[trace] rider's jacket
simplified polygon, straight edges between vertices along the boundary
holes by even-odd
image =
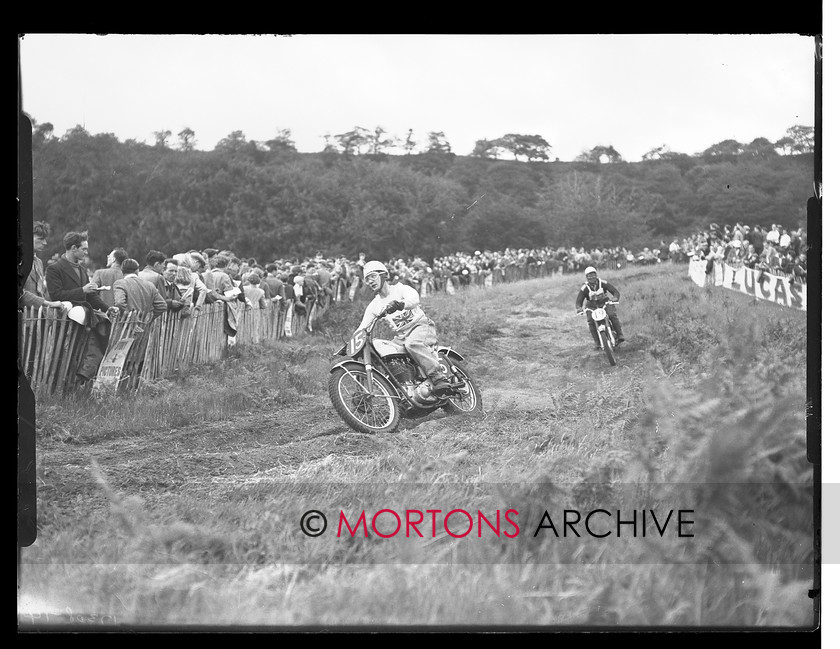
[[[398,334],[406,332],[421,322],[428,321],[425,313],[420,306],[420,300],[418,292],[411,287],[398,282],[389,286],[389,293],[386,299],[377,294],[367,307],[358,329],[364,328],[370,324],[376,315],[380,313],[390,302],[399,301],[404,302],[404,308],[384,317],[393,330]]]
[[[588,282],[584,283],[579,292],[576,301],[576,308],[580,310],[585,300],[594,307],[601,306],[609,299],[608,293],[613,295],[616,302],[620,299],[620,293],[616,288],[608,282],[604,281],[600,278],[597,278],[597,283],[595,288],[591,287]]]

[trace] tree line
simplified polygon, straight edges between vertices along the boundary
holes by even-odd
[[[427,147],[417,152],[412,133],[400,141],[404,153],[390,153],[398,141],[379,128],[326,136],[323,152],[298,153],[287,129],[268,142],[254,142],[236,130],[209,151],[195,150],[192,130],[178,132],[178,147],[170,148],[171,131],[156,132],[154,145],[118,140],[113,134],[92,134],[79,126],[56,138],[50,123],[33,123],[32,154],[34,220],[48,221],[56,234],[47,253],[60,252],[60,237],[67,230],[88,230],[93,260],[101,264],[109,250],[119,245],[139,256],[152,249],[174,252],[211,247],[229,250],[264,262],[281,257],[367,253],[368,258],[420,255],[429,258],[462,250],[578,246],[646,246],[707,227],[710,222],[779,225],[792,228],[805,225],[805,203],[814,190],[813,128],[795,126],[777,143],[761,138],[745,145],[728,139],[694,155],[672,152],[664,145],[650,150],[640,162],[627,162],[611,147],[597,146],[569,162],[547,161],[549,146],[541,136],[509,134],[497,139],[479,141],[470,157],[454,155],[443,132],[429,134]]]

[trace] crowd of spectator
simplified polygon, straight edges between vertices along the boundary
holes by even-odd
[[[104,267],[96,268],[88,253],[86,232],[68,232],[63,239],[65,253],[53,255],[44,265],[36,254],[44,250],[50,231],[48,223],[35,222],[33,232],[35,259],[21,298],[21,305],[66,309],[68,304],[113,313],[136,310],[158,313],[177,311],[183,318],[198,312],[207,303],[239,301],[251,309],[265,309],[271,301],[292,301],[299,313],[305,313],[307,301],[348,295],[361,285],[360,273],[367,256],[360,252],[354,260],[344,255],[326,257],[320,253],[304,258],[279,258],[263,263],[252,257],[240,258],[234,251],[212,248],[186,250],[181,252],[149,250],[142,254],[143,266],[121,246],[108,252]],[[736,223],[732,226],[713,223],[705,230],[634,252],[623,246],[511,248],[499,251],[481,250],[444,255],[427,260],[420,257],[381,259],[391,270],[392,279],[408,283],[422,293],[457,289],[475,284],[486,285],[490,275],[503,281],[512,274],[514,279],[562,273],[579,273],[586,267],[613,268],[664,263],[686,263],[691,259],[717,260],[805,281],[807,274],[807,241],[803,229],[789,230],[774,224],[767,228]]]
[[[88,252],[87,232],[68,232],[63,236],[64,255],[55,254],[44,265],[36,254],[44,250],[51,229],[45,222],[34,223],[33,240],[36,255],[20,299],[20,305],[67,309],[77,306],[86,309],[86,321],[94,333],[77,377],[80,382],[90,381],[101,358],[107,341],[107,316],[133,310],[156,315],[174,311],[184,318],[199,313],[206,303],[239,301],[247,309],[265,309],[272,300],[293,303],[298,314],[306,313],[307,302],[346,298],[362,285],[360,272],[366,260],[365,252],[352,259],[344,255],[326,257],[319,253],[303,258],[279,258],[263,263],[252,257],[240,258],[234,251],[210,248],[173,252],[149,250],[142,255],[143,266],[121,246],[109,251],[104,267],[95,269]],[[789,230],[774,224],[767,228],[737,223],[733,226],[712,224],[706,230],[635,252],[625,247],[548,247],[458,252],[425,260],[419,256],[382,260],[391,272],[391,279],[411,285],[422,294],[460,289],[472,285],[487,286],[491,280],[504,281],[562,273],[579,273],[586,267],[613,268],[664,263],[686,263],[691,259],[717,260],[787,277],[804,283],[807,275],[807,240],[803,229]]]
[[[624,246],[509,248],[502,251],[477,250],[472,253],[458,252],[426,260],[419,256],[382,260],[391,271],[392,278],[428,292],[462,288],[475,284],[484,285],[490,274],[504,281],[510,269],[517,269],[516,278],[560,273],[578,273],[588,266],[611,269],[662,263],[686,263],[691,259],[717,260],[805,281],[807,274],[807,241],[803,229],[789,230],[773,223],[769,228],[741,224],[719,226],[713,222],[707,229],[633,252]],[[300,313],[305,310],[307,300],[322,299],[326,296],[347,295],[351,288],[361,286],[360,271],[366,260],[366,253],[359,253],[355,260],[343,255],[326,257],[319,253],[303,258],[279,258],[263,263],[252,257],[240,258],[234,251],[209,248],[180,252],[146,251],[142,258],[145,263],[141,270],[130,270],[136,262],[121,246],[109,251],[104,267],[94,269],[87,252],[86,248],[76,254],[78,267],[86,282],[95,285],[97,297],[109,307],[122,311],[136,307],[131,297],[138,290],[126,291],[119,280],[130,274],[153,285],[170,311],[179,311],[185,317],[200,310],[205,303],[239,300],[248,308],[266,308],[270,301],[291,300]],[[35,304],[30,295],[37,294],[39,299],[50,300],[49,292],[42,285],[38,291],[25,291],[27,305]],[[43,250],[48,224],[37,223],[37,250]],[[44,268],[39,259],[33,266],[34,284],[44,283]],[[67,253],[47,260],[46,270],[66,257]],[[161,311],[161,302],[153,308]]]
[[[774,223],[767,229],[760,225],[750,226],[739,222],[731,226],[712,223],[707,230],[695,233],[692,237],[683,239],[682,244],[672,243],[671,248],[680,261],[695,259],[723,262],[736,267],[741,266],[770,274],[784,276],[801,283],[807,282],[807,235],[802,228],[788,229]]]

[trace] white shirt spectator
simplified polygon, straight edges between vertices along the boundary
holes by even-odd
[[[785,230],[779,237],[779,246],[784,249],[789,247],[791,243],[791,238],[790,234]]]

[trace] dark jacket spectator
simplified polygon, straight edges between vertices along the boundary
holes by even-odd
[[[71,232],[64,235],[65,255],[46,268],[46,281],[48,293],[53,300],[70,302],[75,305],[82,305],[91,311],[86,319],[86,326],[90,326],[90,334],[86,341],[82,359],[76,372],[77,382],[84,383],[95,377],[107,346],[110,330],[110,323],[105,316],[97,316],[93,311],[107,312],[108,306],[99,295],[96,284],[88,281],[87,272],[79,265],[88,254],[88,238],[86,232]]]
[[[179,268],[182,268],[174,258],[165,259],[164,266],[164,270],[162,275],[164,282],[164,293],[163,297],[169,311],[181,311],[187,303],[182,297],[182,293],[176,282],[177,275]],[[189,269],[185,269],[189,274]]]
[[[164,281],[162,275],[165,261],[167,258],[165,254],[156,250],[151,250],[146,256],[146,266],[138,273],[138,277],[147,280],[155,286],[162,297],[164,292]]]
[[[108,306],[101,298],[95,284],[89,281],[86,270],[80,265],[87,253],[88,245],[86,233],[70,232],[64,236],[65,255],[61,257],[53,264],[47,267],[45,274],[48,293],[52,299],[59,301],[68,301],[76,305],[82,305],[86,304],[96,310],[107,311]]]
[[[265,278],[265,281],[268,287],[266,294],[267,298],[271,299],[278,296],[283,296],[283,281],[277,277],[278,267],[275,263],[268,263],[266,267],[267,274]]]

